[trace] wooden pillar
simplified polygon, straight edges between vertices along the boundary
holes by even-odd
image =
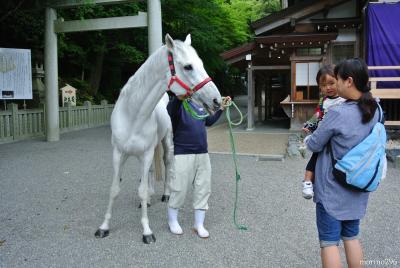
[[[148,0],[147,2],[148,14],[147,16],[148,20],[148,39],[149,55],[150,55],[160,47],[162,46],[162,26],[161,9],[161,5],[160,0]]]
[[[54,30],[54,23],[57,18],[56,10],[52,8],[46,8],[45,47],[45,69],[46,105],[45,114],[46,112],[46,135],[47,141],[59,141],[60,137],[59,124],[59,114],[58,91],[58,70],[57,47],[57,36]]]
[[[247,75],[248,81],[247,85],[248,91],[248,111],[247,118],[247,130],[253,130],[254,128],[254,94],[255,96],[254,88],[254,84],[253,71],[251,67],[251,61],[247,70]]]
[[[11,117],[11,121],[12,125],[11,129],[13,138],[15,140],[17,140],[20,135],[19,121],[18,114],[18,105],[15,103],[11,103],[8,108],[12,112]]]
[[[260,79],[260,76],[259,79],[254,79],[258,81],[257,85],[255,85],[256,91],[256,95],[257,113],[257,121],[263,121],[262,114],[263,111],[262,110],[263,105],[262,96],[263,87],[265,82],[264,79]]]

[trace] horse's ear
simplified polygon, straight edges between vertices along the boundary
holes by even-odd
[[[167,33],[165,37],[165,42],[168,49],[172,50],[174,47],[174,42],[171,36]]]
[[[185,41],[184,42],[185,44],[190,45],[191,45],[191,34],[188,34],[186,37]]]

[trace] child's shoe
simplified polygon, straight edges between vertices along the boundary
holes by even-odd
[[[305,199],[310,199],[312,198],[314,193],[313,190],[313,186],[312,182],[308,181],[303,181],[303,187],[302,194]]]

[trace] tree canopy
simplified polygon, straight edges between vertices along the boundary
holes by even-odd
[[[148,54],[147,43],[147,28],[142,28],[132,29],[58,34],[59,66],[59,76],[61,82],[67,82],[81,89],[80,97],[84,99],[95,100],[106,98],[111,102],[115,101],[121,88],[127,80],[145,60]],[[163,34],[168,33],[175,39],[184,39],[187,34],[191,32],[193,45],[202,59],[210,76],[214,77],[217,83],[222,83],[226,73],[226,66],[219,55],[224,51],[233,48],[250,40],[252,36],[252,32],[249,27],[250,22],[254,21],[280,8],[280,0],[161,0],[162,8],[162,20]],[[32,63],[43,63],[44,35],[44,1],[2,0],[3,7],[0,13],[0,30],[2,38],[0,47],[28,48],[32,49]],[[145,0],[127,4],[111,5],[94,5],[88,0],[88,4],[77,8],[58,10],[58,17],[62,17],[66,20],[82,20],[86,19],[133,15],[140,11],[146,11],[147,7]]]

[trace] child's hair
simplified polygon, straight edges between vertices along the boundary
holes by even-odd
[[[371,93],[368,85],[369,77],[368,72],[368,68],[365,62],[361,59],[357,58],[348,59],[341,62],[335,67],[334,72],[336,77],[340,77],[344,80],[350,77],[353,79],[353,82],[357,90],[363,93],[358,101],[358,106],[362,113],[362,123],[366,123],[370,121],[373,117],[377,108],[377,104]]]
[[[335,77],[334,69],[333,65],[329,64],[321,67],[318,72],[316,77],[316,81],[319,86],[320,82],[320,78],[325,76],[328,75],[334,77]]]

